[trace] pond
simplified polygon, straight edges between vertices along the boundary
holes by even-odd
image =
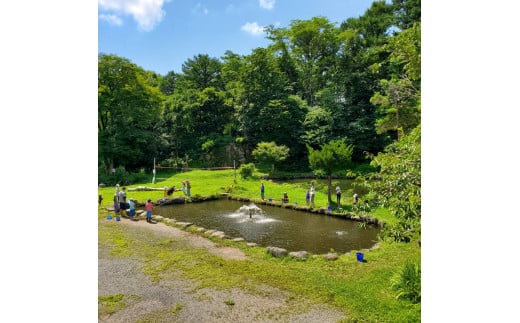
[[[178,204],[154,208],[154,213],[169,218],[184,222],[191,222],[200,227],[222,231],[232,238],[242,237],[249,242],[254,242],[265,247],[272,246],[284,248],[289,251],[299,251],[304,250],[314,254],[323,254],[333,250],[340,253],[372,247],[375,243],[377,234],[381,230],[377,227],[367,224],[365,228],[360,227],[358,222],[335,217],[264,205],[258,206],[254,204],[224,199],[199,203]]]

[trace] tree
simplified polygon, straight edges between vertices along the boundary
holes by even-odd
[[[192,59],[188,59],[182,66],[183,75],[181,75],[180,80],[183,84],[186,87],[194,89],[203,90],[208,87],[213,87],[220,91],[224,88],[221,75],[221,67],[222,63],[216,58],[211,58],[207,55],[199,54]]]
[[[261,142],[257,144],[257,148],[252,152],[253,155],[260,164],[267,165],[271,165],[271,172],[274,172],[275,164],[279,162],[284,161],[289,155],[289,148],[284,145],[277,146],[275,142]]]
[[[310,166],[315,172],[322,172],[326,174],[328,179],[328,202],[330,206],[332,203],[331,195],[332,187],[332,174],[337,171],[345,170],[349,167],[353,150],[353,145],[346,145],[343,140],[334,140],[321,146],[321,150],[314,150],[311,146],[307,145],[309,153],[308,157]]]
[[[125,58],[113,55],[99,54],[98,59],[98,157],[107,171],[118,166],[124,166],[135,170],[150,162],[150,158],[157,152],[159,141],[155,128],[159,122],[160,112],[163,96],[158,87],[151,85],[151,75]]]
[[[372,181],[370,187],[371,191],[375,193],[376,200],[380,205],[389,209],[397,218],[404,219],[420,219],[421,215],[421,126],[419,125],[409,134],[404,136],[398,141],[386,147],[384,152],[380,153],[372,160],[371,165],[379,167],[380,171],[376,175],[378,180]]]

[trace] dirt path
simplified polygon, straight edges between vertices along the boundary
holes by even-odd
[[[334,310],[324,305],[318,306],[292,301],[286,292],[268,286],[262,287],[262,295],[255,295],[236,288],[222,291],[209,288],[197,288],[196,283],[181,278],[175,275],[154,282],[141,271],[142,265],[138,260],[127,258],[117,258],[110,255],[109,248],[100,245],[98,253],[98,296],[125,294],[124,302],[128,305],[113,314],[99,317],[99,322],[264,322],[336,322],[345,317],[343,313]],[[159,236],[181,238],[195,248],[204,248],[209,252],[227,259],[246,259],[246,255],[239,248],[225,247],[218,247],[214,242],[199,236],[161,223],[149,224],[145,220],[133,221],[124,218],[120,220],[121,225],[150,231]]]

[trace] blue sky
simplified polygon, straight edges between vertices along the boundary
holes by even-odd
[[[242,55],[249,55],[254,48],[267,46],[269,42],[265,38],[262,27],[272,25],[279,27],[288,27],[291,21],[297,19],[305,20],[317,16],[326,16],[331,22],[339,24],[350,17],[359,17],[370,7],[372,0],[199,0],[98,0],[98,52],[113,54],[124,57],[147,70],[151,70],[163,75],[172,70],[178,73],[182,72],[181,67],[184,62],[198,54],[207,54],[211,57],[220,58],[227,49]]]

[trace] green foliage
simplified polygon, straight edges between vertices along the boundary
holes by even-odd
[[[256,159],[260,165],[271,165],[271,171],[274,171],[275,164],[285,160],[289,155],[289,148],[283,145],[278,145],[274,142],[261,142],[257,144],[257,149],[253,150],[252,154]]]
[[[421,269],[419,264],[410,262],[406,262],[402,269],[392,277],[392,285],[393,289],[397,291],[396,299],[401,300],[408,300],[413,303],[417,303],[421,302]]]
[[[336,171],[345,170],[350,164],[353,147],[352,145],[346,145],[344,141],[340,140],[335,140],[320,146],[322,150],[314,150],[311,146],[307,145],[309,153],[308,157],[310,166],[314,171],[321,170],[326,174],[329,175]]]
[[[382,152],[372,159],[372,165],[380,168],[380,172],[374,177],[378,180],[371,181],[369,187],[376,195],[376,199],[382,206],[387,208],[395,214],[395,216],[401,219],[420,219],[421,215],[421,127],[419,126],[408,135],[403,137],[401,141],[397,142],[388,146],[383,154]]]
[[[163,96],[155,82],[148,73],[128,60],[114,55],[99,54],[98,59],[98,158],[108,172],[114,166],[124,166],[130,170],[137,169],[150,162],[150,156],[154,156],[160,144],[157,136],[154,131],[154,124],[159,121]]]
[[[98,182],[107,185],[111,186],[115,186],[115,184],[125,185],[129,185],[137,183],[147,182],[151,180],[152,176],[151,174],[147,174],[143,168],[138,172],[131,173],[126,171],[124,167],[121,166],[115,169],[115,173],[107,173],[104,169],[100,169],[98,173]]]
[[[255,171],[255,165],[252,163],[247,163],[249,164],[244,164],[240,165],[239,169],[239,173],[243,179],[246,179],[252,176]]]
[[[310,168],[317,172],[324,172],[328,177],[328,204],[332,205],[331,194],[332,189],[331,186],[331,175],[337,171],[345,171],[350,164],[353,149],[353,145],[346,145],[344,141],[340,140],[335,140],[321,146],[321,150],[314,150],[311,146],[307,145],[309,153],[308,156]]]
[[[235,305],[235,302],[231,299],[226,299],[224,302],[226,305],[231,306]]]

